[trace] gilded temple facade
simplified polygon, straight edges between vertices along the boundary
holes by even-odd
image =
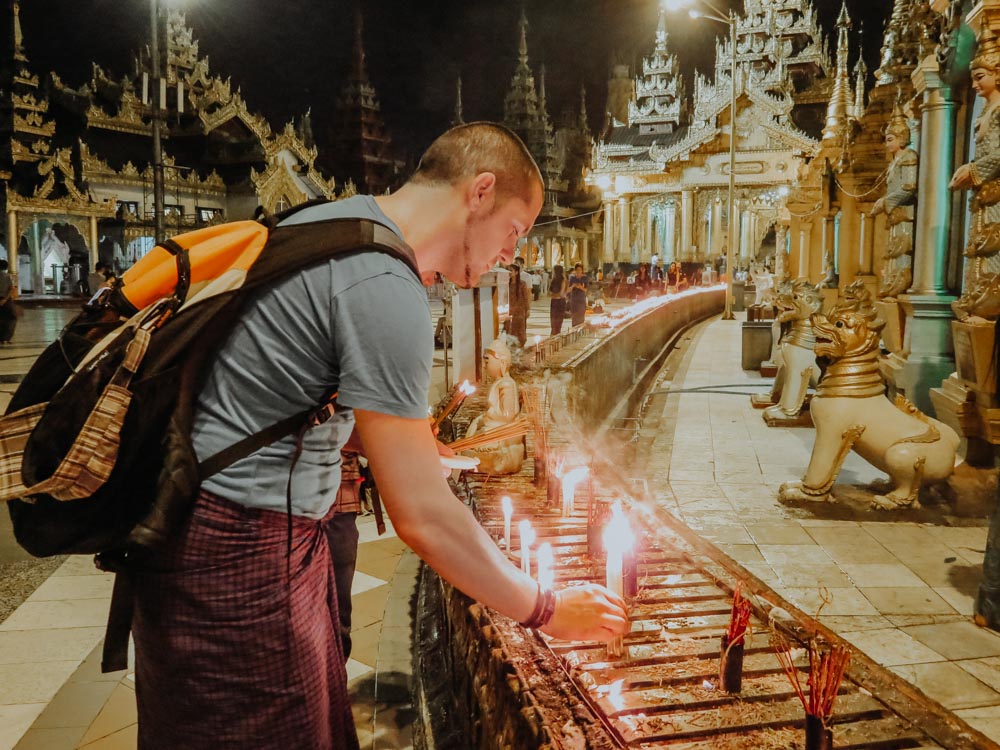
[[[736,72],[732,71],[733,50],[729,41],[717,43],[714,79],[698,74],[689,100],[668,42],[666,14],[661,8],[654,47],[635,79],[624,121],[614,115],[595,152],[592,180],[603,190],[603,263],[647,263],[655,254],[662,261],[711,262],[725,254],[731,237],[728,203],[730,137],[736,137],[734,229],[738,265],[745,267],[760,256],[774,255],[774,247],[789,245],[788,214],[783,215],[785,198],[798,182],[804,166],[820,152],[825,104],[832,90],[832,63],[812,5],[799,0],[748,0],[736,25]],[[735,118],[730,108],[735,75],[736,96]]]
[[[24,45],[17,0],[6,4],[4,27],[10,57],[0,62],[0,172],[6,187],[0,198],[6,219],[3,247],[21,291],[73,292],[81,271],[101,258],[120,271],[142,256],[153,244],[152,99],[149,55],[136,56],[132,70],[118,78],[94,63],[91,79],[76,89],[67,85],[53,72],[44,80],[32,69]],[[220,221],[249,218],[259,204],[274,211],[313,198],[334,196],[334,182],[319,173],[308,115],[276,132],[262,116],[253,113],[231,81],[212,74],[182,13],[172,10],[163,17],[164,70],[161,78],[165,228],[170,234]]]

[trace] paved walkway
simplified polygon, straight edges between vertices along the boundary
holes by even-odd
[[[1000,637],[971,623],[972,602],[979,580],[988,522],[982,514],[958,518],[934,508],[895,514],[869,510],[858,501],[858,486],[885,476],[854,454],[849,455],[833,492],[847,501],[793,509],[776,502],[779,484],[802,476],[810,456],[814,433],[812,428],[768,428],[745,394],[764,391],[769,382],[740,369],[741,323],[717,320],[698,329],[688,342],[689,352],[675,376],[659,386],[672,394],[650,403],[657,409],[647,420],[661,425],[652,456],[658,498],[675,514],[797,606],[819,620],[995,740],[1000,740]]]

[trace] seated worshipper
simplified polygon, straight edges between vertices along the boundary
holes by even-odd
[[[520,414],[519,394],[517,384],[509,374],[512,353],[504,340],[505,336],[501,334],[484,353],[487,375],[493,382],[488,394],[488,409],[472,421],[466,434],[467,438],[514,422]],[[476,471],[493,475],[513,474],[520,471],[524,458],[525,448],[523,437],[515,437],[464,452],[481,460]]]

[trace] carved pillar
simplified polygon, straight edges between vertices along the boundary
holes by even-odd
[[[718,257],[722,252],[724,235],[722,217],[722,203],[718,196],[715,196],[712,201],[712,214],[711,223],[712,229],[711,246],[709,254],[712,259]]]
[[[677,209],[675,200],[673,200],[667,205],[664,247],[662,255],[665,264],[675,260],[678,258],[677,249],[676,214]]]
[[[821,237],[823,286],[827,288],[835,288],[837,285],[837,280],[834,255],[835,251],[834,244],[834,221],[832,217],[826,216],[821,217]]]
[[[872,233],[874,221],[870,215],[871,204],[863,204],[858,206],[859,214],[859,239],[858,276],[871,276],[873,272],[873,237]]]
[[[694,194],[692,190],[684,190],[681,195],[682,199],[681,206],[682,219],[681,234],[681,244],[679,258],[683,260],[691,259],[694,231]]]
[[[95,266],[99,259],[99,252],[98,243],[99,241],[97,216],[90,216],[90,266],[84,273],[89,272]]]
[[[753,215],[749,207],[740,210],[740,257],[741,261],[740,265],[746,267],[750,260],[754,254],[752,229],[753,223]]]
[[[775,266],[774,270],[775,278],[775,282],[779,283],[787,278],[788,274],[787,266],[788,234],[788,227],[780,221],[775,225]]]
[[[585,235],[579,242],[580,263],[582,262],[585,270],[589,272],[591,268],[591,262],[589,248],[589,237]]]
[[[810,249],[811,221],[805,220],[801,220],[799,228],[798,267],[798,278],[810,279]]]
[[[653,216],[651,208],[651,204],[647,202],[643,210],[645,215],[644,228],[644,236],[643,245],[641,251],[641,258],[642,262],[650,262],[654,249],[653,220]]]
[[[945,276],[951,219],[951,199],[947,185],[954,170],[955,108],[951,90],[939,75],[937,59],[931,54],[919,64],[912,77],[916,93],[921,99],[921,146],[915,233],[913,281],[909,294],[899,296],[898,301],[906,316],[902,357],[906,360],[894,377],[895,384],[922,410],[933,412],[929,391],[954,370],[950,304],[955,297],[947,295]]]
[[[618,251],[616,254],[616,261],[622,261],[629,262],[631,258],[630,217],[630,200],[626,197],[621,197],[619,201],[619,215],[618,219],[619,225],[619,238]]]
[[[603,205],[603,262],[610,263],[614,261],[614,243],[615,239],[614,226],[614,216],[613,203],[609,200],[604,200]]]
[[[18,280],[19,266],[18,248],[20,238],[18,230],[16,211],[9,209],[7,213],[7,251],[9,267],[9,272],[12,278],[13,286],[15,290],[19,290],[19,278]]]
[[[921,116],[922,126],[921,159],[918,182],[918,200],[916,216],[914,268],[913,282],[910,290],[913,294],[928,295],[941,295],[946,292],[945,276],[951,212],[951,200],[948,183],[954,170],[955,108],[951,90],[940,77],[936,59],[929,55],[914,72],[913,79],[918,96],[922,96]]]

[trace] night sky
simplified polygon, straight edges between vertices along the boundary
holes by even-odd
[[[417,154],[447,126],[452,116],[456,76],[462,74],[465,119],[500,119],[505,93],[517,60],[517,25],[521,3],[511,0],[362,0],[369,71],[395,142]],[[266,115],[276,128],[311,106],[316,133],[322,128],[346,74],[351,47],[355,0],[160,0],[183,8],[214,74],[229,76],[241,89],[251,108]],[[545,62],[550,115],[557,119],[563,108],[577,106],[579,85],[586,83],[591,127],[597,131],[603,123],[609,60],[616,51],[638,60],[652,48],[658,9],[656,0],[525,0],[529,22],[529,56],[533,69]],[[77,85],[88,79],[91,60],[120,75],[130,68],[132,53],[148,39],[149,4],[144,0],[22,0],[22,24],[28,56],[37,72],[57,71],[67,84]],[[710,73],[714,60],[714,36],[726,30],[720,25],[690,19],[683,13],[671,17],[670,43],[688,74],[696,68]],[[864,19],[866,60],[871,71],[877,68],[883,26],[891,11],[892,0],[847,0],[856,27]],[[824,28],[832,30],[841,3],[815,0]],[[852,68],[858,51],[852,47]]]

